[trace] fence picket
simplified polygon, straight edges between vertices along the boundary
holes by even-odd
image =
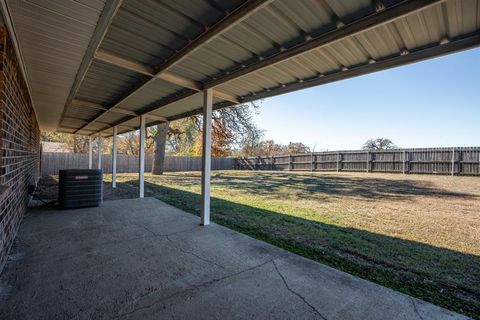
[[[480,147],[458,147],[454,148],[434,148],[400,149],[377,151],[356,150],[328,152],[320,152],[305,154],[259,157],[236,158],[235,168],[242,170],[269,170],[308,171],[350,171],[403,173],[461,175],[469,175],[480,176]],[[271,166],[260,166],[255,164],[266,161]]]
[[[54,153],[42,152],[41,170],[43,176],[54,175],[58,175],[58,171],[64,169],[88,169],[88,154],[72,153]],[[167,156],[165,159],[165,171],[169,172],[182,171],[201,171],[201,157],[174,157]],[[117,173],[133,173],[138,172],[139,161],[138,156],[124,155],[118,155],[117,160]],[[235,159],[230,157],[212,158],[212,170],[233,170],[235,165]],[[112,163],[111,154],[104,154],[102,157],[102,168],[105,173],[111,173]],[[148,172],[152,170],[153,160],[153,155],[146,155],[145,164],[145,171]],[[97,168],[98,157],[93,156],[93,168]]]

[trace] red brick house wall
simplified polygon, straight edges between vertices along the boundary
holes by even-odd
[[[0,28],[0,137],[0,211],[0,273],[4,266],[10,249],[26,210],[29,197],[28,192],[28,186],[36,183],[39,176],[40,133],[33,106],[13,47],[4,28]]]

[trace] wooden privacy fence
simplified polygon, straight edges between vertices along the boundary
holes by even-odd
[[[58,171],[62,169],[88,168],[88,154],[74,153],[42,153],[41,163],[42,173],[43,176],[54,175],[58,175]],[[167,156],[165,159],[165,171],[169,172],[182,171],[201,171],[201,157],[185,157]],[[117,157],[117,173],[134,173],[139,171],[139,156],[123,155],[119,154]],[[224,158],[212,158],[212,170],[230,170],[234,169],[235,163],[235,159],[226,157]],[[102,154],[102,168],[105,173],[111,173],[112,169],[112,158],[111,154]],[[145,160],[145,172],[152,171],[153,155],[146,155]],[[93,155],[93,168],[97,168],[98,160],[98,155]]]
[[[366,151],[362,150],[350,151],[333,151],[304,154],[264,157],[237,158],[235,168],[241,170],[277,170],[300,171],[348,171],[379,172],[419,174],[480,175],[480,147],[460,147],[458,148],[436,148],[414,149],[400,149],[380,151]]]

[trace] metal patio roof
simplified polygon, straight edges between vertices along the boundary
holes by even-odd
[[[83,134],[112,135],[113,126],[119,126],[119,133],[139,128],[139,115],[148,114],[147,125],[188,116],[200,112],[202,105],[201,89],[214,88],[214,108],[220,108],[369,73],[478,46],[480,42],[480,0],[345,0],[341,1],[327,0],[232,0],[228,1],[210,0],[2,0],[3,14],[17,44],[42,129]]]

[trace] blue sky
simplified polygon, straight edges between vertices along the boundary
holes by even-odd
[[[397,68],[316,87],[263,100],[259,113],[254,118],[258,126],[265,130],[265,138],[286,144],[291,141],[304,143],[315,150],[358,149],[370,138],[383,137],[389,138],[402,147],[480,146],[480,48],[470,50]]]

